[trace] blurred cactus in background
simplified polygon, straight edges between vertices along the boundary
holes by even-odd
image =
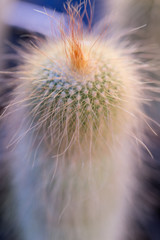
[[[135,30],[135,35],[140,38],[137,39],[139,40],[141,39],[150,41],[152,43],[158,43],[159,45],[160,39],[159,21],[160,19],[160,4],[159,0],[140,0],[142,1],[134,0],[127,0],[129,1],[121,0],[115,0],[113,1],[109,1],[110,9],[114,11],[113,12],[115,17],[115,22],[117,23],[117,27],[126,28]]]

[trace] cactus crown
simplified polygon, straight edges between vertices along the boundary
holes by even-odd
[[[87,1],[84,1],[84,10],[82,14],[81,13],[80,14],[82,5],[75,7],[68,2],[64,7],[69,17],[68,27],[69,31],[69,37],[66,35],[64,26],[60,28],[61,36],[62,40],[64,41],[66,56],[70,61],[71,65],[75,70],[85,72],[83,71],[88,70],[89,51],[88,53],[83,51],[82,46],[84,30],[83,29],[83,18],[86,13],[88,19],[89,29],[91,28],[92,16],[92,11],[91,4],[90,0],[89,0],[90,10],[90,17],[89,19],[87,11],[86,9]]]

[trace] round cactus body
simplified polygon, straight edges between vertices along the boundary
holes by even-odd
[[[33,55],[27,59],[27,63],[25,63],[25,83],[28,97],[27,101],[32,119],[33,128],[43,131],[43,135],[52,150],[56,154],[73,151],[78,142],[84,152],[92,140],[96,150],[103,143],[111,142],[114,134],[117,135],[125,131],[127,132],[127,127],[136,110],[137,104],[137,98],[140,93],[139,83],[133,70],[133,64],[130,58],[122,55],[122,53],[109,43],[101,42],[92,48],[92,46],[97,39],[93,39],[83,40],[78,49],[73,50],[68,46],[64,45],[63,41],[59,42],[48,43],[41,51],[37,49]]]

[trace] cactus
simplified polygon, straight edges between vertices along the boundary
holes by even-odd
[[[128,187],[130,180],[134,186],[135,181],[133,177],[137,161],[132,158],[140,158],[140,153],[139,145],[143,145],[149,151],[143,142],[143,128],[141,124],[144,117],[143,109],[145,84],[137,72],[140,68],[129,49],[116,44],[113,38],[107,39],[100,39],[92,33],[83,32],[82,17],[78,8],[68,5],[67,11],[69,15],[69,34],[65,34],[62,24],[60,26],[61,38],[56,41],[50,40],[37,46],[29,47],[29,53],[23,53],[24,64],[17,70],[18,86],[15,91],[16,97],[10,105],[9,115],[13,114],[16,120],[12,118],[17,123],[18,131],[13,129],[11,134],[15,137],[11,138],[11,145],[15,145],[14,156],[16,160],[13,164],[14,176],[19,168],[20,170],[15,182],[16,186],[16,199],[21,204],[18,208],[19,222],[24,232],[24,239],[85,240],[90,238],[104,240],[124,239],[125,230],[123,225],[127,225],[126,220],[129,213],[129,205],[127,195],[132,196],[132,192]],[[37,218],[39,213],[41,219]],[[117,227],[118,232],[114,232]]]

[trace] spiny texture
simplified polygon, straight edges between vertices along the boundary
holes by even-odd
[[[140,103],[137,100],[141,93],[141,88],[138,77],[134,71],[133,62],[130,57],[121,55],[122,53],[109,43],[99,42],[92,50],[92,46],[96,39],[89,39],[83,40],[81,48],[85,59],[85,66],[80,67],[73,64],[71,60],[66,54],[66,47],[64,47],[63,42],[57,43],[49,43],[44,48],[42,47],[40,51],[35,49],[33,55],[26,58],[23,75],[23,81],[25,86],[27,98],[24,102],[29,106],[32,123],[32,127],[41,131],[44,139],[53,146],[49,147],[58,154],[63,153],[66,149],[74,151],[75,147],[78,143],[86,149],[92,140],[95,148],[102,143],[107,145],[111,141],[114,134],[118,135],[121,132],[128,131],[128,124],[134,119],[133,115],[137,112],[137,108]]]

